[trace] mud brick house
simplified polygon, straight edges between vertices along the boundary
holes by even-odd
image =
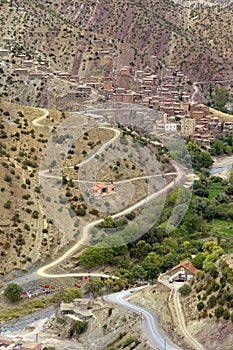
[[[114,185],[110,184],[98,183],[100,184],[95,184],[95,185],[91,187],[90,192],[95,196],[101,196],[107,194],[114,194],[115,192],[115,190]]]

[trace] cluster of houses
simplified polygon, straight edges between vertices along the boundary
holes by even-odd
[[[60,93],[57,93],[56,102],[56,108],[63,109],[65,105],[67,110],[77,110],[80,106],[80,101],[85,102],[92,97],[94,91],[98,91],[99,95],[106,101],[114,102],[139,104],[160,113],[163,117],[154,119],[153,125],[156,135],[159,132],[177,132],[196,141],[200,147],[208,150],[212,141],[218,133],[228,133],[233,131],[233,122],[221,122],[220,118],[211,116],[208,107],[197,105],[190,103],[191,86],[192,84],[187,76],[174,66],[163,66],[156,74],[150,66],[142,70],[138,70],[131,66],[124,66],[118,71],[113,72],[111,76],[105,77],[81,77],[70,72],[60,71],[56,71],[53,69],[49,58],[41,60],[28,60],[25,55],[19,54],[14,57],[13,73],[26,81],[37,79],[45,81],[56,78],[66,83],[67,89]],[[98,56],[104,58],[113,57],[115,54],[114,49],[105,45],[103,40],[98,39],[94,41]],[[2,62],[10,57],[13,38],[3,38],[3,48],[0,48],[0,57]],[[147,121],[143,120],[144,125]]]
[[[70,303],[68,303],[62,302],[60,306],[60,312],[64,315],[68,315],[66,316],[79,321],[87,321],[91,318],[93,317],[92,309],[93,305],[93,300],[91,300],[87,298],[82,299],[76,298]]]
[[[155,118],[153,128],[157,135],[161,132],[176,133],[180,133],[183,137],[195,140],[199,146],[205,149],[210,149],[211,141],[220,133],[226,134],[233,131],[233,122],[222,122],[219,117],[211,115],[208,106],[194,104],[190,102],[190,92],[184,90],[191,83],[186,76],[174,67],[167,67],[162,70],[163,74],[155,75],[148,66],[145,70],[135,71],[130,67],[123,67],[119,73],[122,78],[121,81],[126,77],[133,79],[135,90],[128,90],[115,84],[113,78],[106,78],[104,82],[104,88],[106,99],[115,102],[134,103],[138,103],[159,112],[164,116],[161,118]]]
[[[185,75],[173,66],[164,68],[159,74],[155,74],[151,67],[146,67],[145,70],[135,70],[131,67],[126,66],[121,69],[118,74],[119,76],[115,78],[111,77],[105,78],[103,87],[104,89],[106,98],[114,102],[135,103],[140,103],[154,109],[164,111],[168,108],[170,109],[172,104],[180,100],[185,101],[189,101],[189,93],[185,89],[188,79]],[[132,83],[133,89],[127,89],[130,80]],[[125,87],[120,86],[116,81],[120,81]]]

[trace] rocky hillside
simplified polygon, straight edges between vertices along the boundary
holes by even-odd
[[[164,65],[173,65],[182,70],[193,80],[224,79],[232,77],[233,42],[231,33],[233,22],[231,13],[232,5],[229,1],[224,8],[217,3],[212,6],[193,6],[187,2],[175,2],[167,0],[145,0],[142,5],[141,0],[100,0],[95,2],[83,1],[52,1],[38,0],[26,1],[14,0],[10,1],[0,0],[0,12],[1,24],[0,31],[2,55],[4,59],[1,68],[1,94],[9,98],[18,99],[25,104],[34,104],[40,105],[40,98],[47,99],[55,99],[59,90],[67,89],[66,84],[58,79],[56,71],[61,71],[82,80],[88,77],[93,77],[100,80],[111,75],[116,75],[122,66],[127,65],[140,69],[150,65],[157,72],[161,72]],[[36,60],[38,73],[46,71],[50,77],[46,80],[41,81],[39,75],[33,77],[25,84],[22,71],[17,70],[23,68],[29,68]]]
[[[1,199],[0,208],[0,232],[1,238],[0,247],[1,263],[0,274],[3,275],[13,269],[21,269],[28,268],[36,261],[47,254],[51,253],[52,247],[59,247],[59,234],[44,210],[40,196],[39,169],[40,163],[44,148],[50,135],[47,124],[56,126],[61,117],[61,113],[56,111],[50,111],[50,116],[45,117],[45,111],[39,109],[22,106],[5,102],[0,102],[0,157],[1,161],[0,166],[1,177],[0,184]],[[45,118],[43,126],[38,126],[35,121],[40,118]]]
[[[45,325],[43,335],[49,336],[49,334],[59,334],[59,337],[63,340],[63,344],[66,345],[66,339],[74,342],[72,345],[78,344],[78,349],[83,350],[88,350],[92,348],[96,350],[107,350],[124,349],[128,350],[132,349],[139,350],[153,350],[146,337],[142,334],[141,327],[141,320],[139,315],[119,307],[119,306],[107,303],[100,299],[98,299],[94,302],[92,310],[85,311],[91,315],[87,321],[81,320],[77,318],[72,318],[72,315],[64,315],[63,313],[59,312],[52,316]]]
[[[232,0],[183,0],[172,0],[176,3],[182,4],[185,6],[196,7],[205,6],[205,7],[209,6],[213,6],[218,5],[222,7],[226,7],[230,5],[232,2]]]
[[[187,320],[189,330],[203,345],[206,350],[215,348],[221,350],[228,350],[232,349],[232,337],[233,307],[233,254],[228,254],[217,260],[215,264],[211,263],[204,267],[205,271],[200,271],[192,284],[190,293],[185,297],[183,297],[183,310]],[[201,254],[199,255],[198,258],[200,263]]]

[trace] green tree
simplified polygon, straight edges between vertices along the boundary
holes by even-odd
[[[215,265],[213,265],[213,266],[209,271],[210,275],[214,278],[217,278],[219,274],[219,273]]]
[[[93,267],[97,265],[104,264],[108,262],[112,261],[113,257],[114,257],[114,253],[113,249],[109,248],[89,247],[88,248],[84,250],[84,252],[80,255],[79,262],[80,265],[88,268]]]
[[[213,308],[216,304],[216,297],[213,295],[212,294],[207,302],[207,306],[210,308]]]
[[[163,263],[163,259],[159,255],[154,252],[150,252],[147,256],[142,262],[141,264],[145,271],[147,271],[148,277],[150,279],[154,279],[158,277],[160,270],[161,267]]]
[[[227,102],[229,98],[229,94],[228,90],[227,90],[223,88],[216,88],[215,93],[214,97],[213,95],[213,101],[216,108],[223,109],[221,108],[225,107],[226,103]]]
[[[140,259],[146,257],[148,253],[152,250],[152,248],[150,244],[145,242],[144,240],[141,240],[136,243],[136,247],[133,250],[133,256],[134,254],[136,258]]]
[[[144,269],[140,264],[136,265],[135,265],[132,270],[132,274],[134,275],[135,279],[142,280],[146,279],[147,275],[147,273]]]
[[[16,302],[20,301],[20,300],[22,289],[20,286],[14,283],[9,283],[4,291],[4,295],[9,301]]]
[[[178,247],[178,243],[177,243],[176,239],[175,239],[171,237],[167,237],[163,239],[162,246],[165,248],[167,253],[176,251]]]
[[[112,228],[114,224],[113,218],[109,215],[105,217],[104,216],[103,222],[102,224],[104,228]]]
[[[210,221],[212,220],[216,217],[217,213],[217,211],[216,206],[212,205],[210,205],[205,209],[204,213],[204,217],[208,220],[206,221]]]
[[[130,271],[126,269],[122,268],[121,268],[116,271],[115,276],[128,281],[130,284],[134,284],[135,283],[135,279],[133,273]]]
[[[193,265],[198,269],[202,270],[203,268],[203,263],[206,257],[206,253],[198,253],[192,260]]]
[[[86,288],[87,293],[92,293],[94,297],[96,297],[102,295],[104,290],[103,291],[104,283],[104,282],[99,279],[90,279],[90,280],[87,285]]]
[[[73,299],[78,298],[82,298],[82,293],[81,289],[73,288],[66,288],[64,291],[63,295],[62,296],[63,300],[68,303],[72,301]]]
[[[186,284],[183,285],[183,286],[179,288],[179,293],[184,296],[188,295],[189,293],[190,295],[191,290],[190,286]]]
[[[217,139],[213,140],[213,141],[211,145],[211,149],[210,151],[212,155],[220,155],[224,154],[224,145],[223,141],[219,140],[220,139]]]
[[[198,145],[196,141],[192,142],[194,141],[189,141],[187,144],[187,148],[190,154],[194,154],[196,153],[198,149]]]
[[[220,247],[217,242],[213,241],[208,241],[204,243],[202,247],[203,251],[204,252],[209,253],[209,254],[213,252],[214,251],[219,250]]]
[[[199,160],[201,167],[207,168],[211,166],[213,164],[213,160],[211,156],[208,152],[201,152],[199,156]]]

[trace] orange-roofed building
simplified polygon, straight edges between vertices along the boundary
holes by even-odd
[[[90,188],[90,192],[95,196],[101,196],[105,194],[114,194],[115,192],[115,188],[113,184],[109,184],[99,183],[100,184],[96,184]]]
[[[192,278],[194,278],[198,271],[195,267],[189,260],[185,260],[177,265],[171,269],[170,273],[171,275],[170,279],[175,280],[185,281],[189,281]]]

